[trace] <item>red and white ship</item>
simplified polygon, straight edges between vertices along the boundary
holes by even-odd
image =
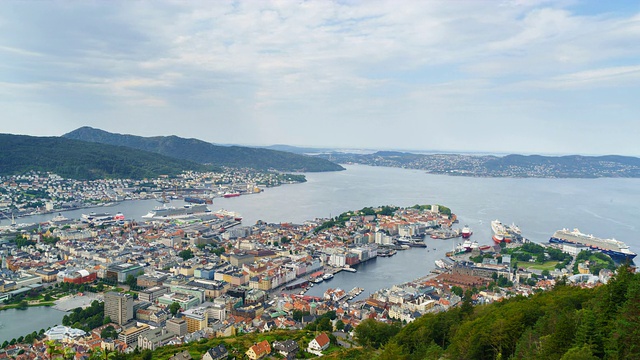
[[[473,233],[470,228],[466,225],[465,226],[462,230],[461,233],[462,238],[466,239],[470,237]]]
[[[491,222],[492,231],[494,232],[493,238],[494,242],[499,243],[503,242],[510,243],[513,241],[517,242],[522,240],[520,229],[514,224],[509,226],[505,225],[498,220],[495,220]]]

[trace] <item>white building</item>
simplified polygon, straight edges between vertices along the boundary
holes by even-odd
[[[60,325],[57,325],[48,330],[44,333],[50,341],[51,340],[69,341],[86,336],[88,334],[82,330]]]

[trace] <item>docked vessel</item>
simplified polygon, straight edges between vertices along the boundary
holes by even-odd
[[[82,214],[81,222],[88,223],[95,226],[115,224],[116,220],[115,221],[114,216],[109,213],[98,213],[92,212],[88,214]]]
[[[197,197],[185,197],[184,200],[185,202],[199,204],[212,204],[212,200],[210,199],[201,198]]]
[[[210,211],[205,204],[187,204],[182,207],[158,207],[141,217],[147,219],[166,219],[179,218],[194,215],[209,213]]]
[[[239,192],[236,192],[232,193],[227,193],[223,195],[224,198],[228,198],[237,197],[241,195]]]
[[[221,218],[224,217],[229,217],[233,218],[236,221],[240,221],[242,220],[242,216],[238,213],[233,211],[229,211],[224,209],[219,209],[215,214],[216,216]]]
[[[124,224],[125,220],[125,215],[120,212],[119,212],[114,216],[114,220],[120,224]]]
[[[561,243],[578,244],[586,246],[592,250],[599,251],[613,258],[625,260],[631,260],[636,257],[637,254],[631,251],[626,243],[613,239],[604,239],[582,233],[577,229],[570,231],[567,229],[563,229],[555,232],[548,242],[554,243]]]
[[[59,215],[54,216],[51,220],[51,222],[55,222],[53,223],[60,222],[64,222],[70,220],[64,216],[60,213],[57,214]]]
[[[466,239],[470,237],[472,234],[472,232],[470,228],[466,225],[465,226],[462,230],[461,233],[462,238]]]
[[[330,273],[327,273],[323,275],[323,280],[329,280],[333,278],[334,276],[334,275]]]
[[[504,242],[508,243],[515,242],[521,242],[522,240],[521,231],[518,226],[514,224],[510,225],[505,225],[498,220],[491,221],[491,227],[494,234],[492,238],[493,238],[494,242],[498,243]]]

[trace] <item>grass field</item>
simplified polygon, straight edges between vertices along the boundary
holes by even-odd
[[[528,265],[523,267],[530,269],[538,270],[542,271],[543,270],[547,270],[551,271],[555,270],[555,266],[560,262],[557,261],[548,261],[541,264],[535,263],[526,264]]]

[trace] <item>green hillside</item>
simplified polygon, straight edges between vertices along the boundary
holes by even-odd
[[[196,139],[189,139],[172,136],[145,137],[112,133],[88,127],[82,127],[64,135],[65,138],[122,146],[158,153],[163,155],[204,164],[210,164],[238,168],[251,168],[259,170],[270,170],[300,172],[312,172],[345,170],[341,166],[324,159],[274,150],[236,146],[220,146]]]
[[[116,146],[93,143],[57,137],[39,137],[5,134],[0,134],[0,175],[7,175],[20,174],[30,171],[46,171],[55,173],[63,177],[77,179],[122,178],[140,179],[162,175],[176,175],[185,170],[207,171],[210,167],[195,163],[168,157],[145,151]]]

